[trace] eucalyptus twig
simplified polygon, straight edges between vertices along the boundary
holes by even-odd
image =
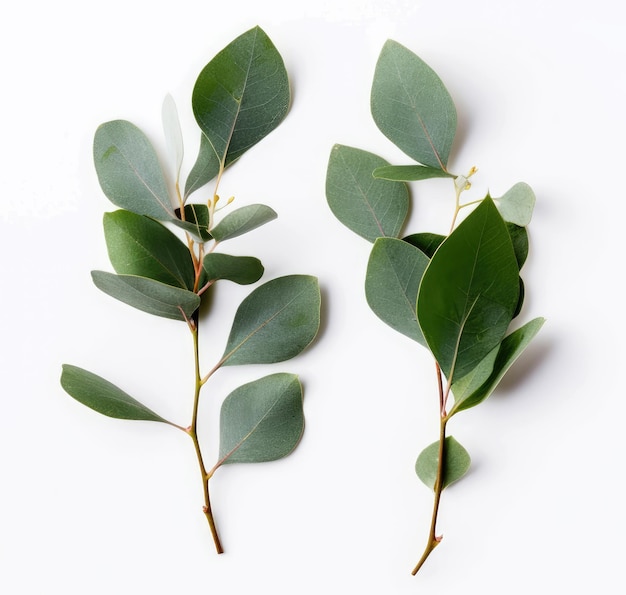
[[[415,464],[416,475],[435,493],[427,545],[412,574],[416,574],[442,539],[435,529],[443,490],[466,473],[471,462],[468,452],[451,436],[445,435],[449,418],[484,401],[541,328],[544,319],[537,318],[509,333],[509,326],[522,310],[524,292],[520,272],[528,253],[528,226],[536,198],[528,185],[519,182],[499,198],[486,197],[461,204],[460,195],[471,187],[470,178],[478,171],[473,167],[466,176],[453,174],[447,166],[457,124],[455,105],[438,75],[411,51],[391,39],[384,44],[376,65],[370,99],[372,117],[382,133],[415,162],[410,165],[395,166],[369,151],[343,145],[334,145],[329,159],[326,183],[326,199],[335,216],[347,227],[373,244],[369,258],[365,282],[366,299],[372,310],[385,323],[429,350],[437,363],[439,402],[439,439],[421,452]],[[452,222],[448,236],[423,231],[400,238],[411,205],[407,182],[446,177],[454,182],[455,200]],[[459,210],[473,205],[471,213],[457,225]]]

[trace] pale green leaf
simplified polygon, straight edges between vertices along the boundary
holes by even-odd
[[[277,216],[276,212],[268,206],[261,204],[255,204],[242,207],[229,213],[212,229],[211,233],[214,239],[220,242],[229,239],[239,236],[248,232],[275,219]]]
[[[104,415],[114,418],[133,420],[141,420],[171,423],[155,413],[144,405],[111,383],[99,376],[81,368],[65,363],[62,367],[61,384],[64,390],[75,399],[90,408]]]
[[[413,181],[417,181],[434,178],[454,178],[455,176],[441,169],[419,165],[389,165],[376,168],[373,172],[373,176],[378,179],[384,179],[394,181],[401,181],[406,182]]]
[[[379,238],[375,242],[369,258],[365,283],[365,290],[367,302],[376,315],[392,328],[425,346],[425,341],[416,317],[416,303],[419,286],[424,272],[429,262],[428,257],[419,249],[404,241],[394,238]]]
[[[493,199],[501,214],[505,221],[524,227],[530,223],[535,204],[536,198],[534,192],[528,184],[521,182],[516,184],[501,197]]]
[[[445,171],[456,129],[457,119],[455,106],[448,92],[438,75],[415,54],[395,41],[389,40],[384,45],[376,65],[371,94],[371,110],[373,118],[382,133],[405,153],[423,165]]]
[[[276,460],[286,456],[292,452],[299,442],[304,430],[303,397],[302,387],[296,374],[277,373],[246,384],[236,389],[225,399],[221,409],[219,460],[217,465],[237,463],[256,463]]]
[[[181,288],[171,286],[148,278],[126,275],[116,275],[102,271],[92,271],[92,278],[96,286],[105,293],[127,304],[145,312],[158,316],[178,320],[187,321],[200,305],[200,297],[194,293]]]
[[[182,133],[178,113],[174,99],[170,94],[167,94],[162,105],[162,119],[164,132],[168,154],[172,165],[172,170],[175,182],[178,183],[184,155],[184,151]]]
[[[398,237],[408,214],[409,204],[409,196],[407,184],[374,178],[371,173],[375,168],[388,164],[385,160],[367,151],[342,145],[335,145],[331,152],[328,165],[326,181],[326,196],[330,208],[339,221],[356,233],[372,243],[379,237]]]
[[[465,448],[455,439],[451,436],[447,436],[444,442],[444,459],[443,480],[442,489],[444,489],[454,482],[462,478],[467,472],[471,464],[471,460],[469,455]],[[435,442],[424,449],[420,454],[417,459],[415,467],[416,473],[422,482],[429,488],[434,489],[436,482],[439,458],[439,442]]]
[[[261,28],[255,27],[238,37],[213,58],[200,73],[193,90],[192,101],[193,112],[200,127],[210,142],[220,162],[227,166],[276,128],[287,114],[290,102],[290,90],[288,76],[281,56],[269,38]]]
[[[318,331],[320,323],[320,292],[317,279],[311,276],[301,275],[291,275],[272,280],[255,289],[241,304],[237,311],[222,360],[225,365],[233,365],[257,363],[272,363],[290,359],[302,351],[311,343]]]

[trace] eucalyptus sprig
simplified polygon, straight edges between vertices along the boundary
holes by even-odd
[[[215,473],[223,464],[268,462],[288,455],[298,444],[304,428],[302,387],[296,374],[279,372],[239,386],[224,399],[220,415],[219,455],[212,466],[207,465],[198,439],[201,390],[222,366],[281,362],[299,354],[314,340],[320,325],[320,293],[317,278],[306,275],[290,275],[273,279],[251,291],[238,308],[221,358],[205,372],[201,369],[198,332],[206,309],[210,306],[207,296],[219,279],[245,285],[257,283],[265,269],[256,257],[230,255],[216,250],[224,243],[276,219],[276,212],[264,204],[247,205],[221,215],[218,190],[224,171],[276,127],[286,116],[290,103],[290,86],[282,57],[264,31],[257,26],[236,38],[209,62],[197,77],[192,96],[192,109],[201,131],[198,157],[182,187],[183,140],[176,108],[170,96],[163,104],[163,126],[173,162],[175,190],[169,188],[156,151],[144,133],[128,121],[118,120],[102,124],[96,131],[93,148],[95,167],[103,193],[120,209],[104,215],[104,235],[114,272],[92,271],[93,282],[103,292],[146,313],[183,322],[190,332],[193,346],[194,374],[193,406],[190,424],[183,425],[167,420],[113,384],[94,373],[72,365],[64,365],[60,384],[72,397],[98,412],[114,418],[162,422],[185,433],[192,441],[199,468],[204,496],[204,509],[218,554],[223,551],[212,511],[209,487]],[[214,188],[208,199],[192,204],[190,196],[214,180]]]
[[[530,186],[519,182],[499,198],[486,197],[462,203],[461,196],[470,189],[475,167],[465,175],[454,174],[447,168],[458,119],[453,101],[439,76],[413,52],[391,39],[384,44],[376,65],[371,92],[371,114],[380,131],[414,161],[407,165],[392,165],[376,154],[354,147],[335,145],[330,154],[326,184],[327,201],[333,213],[347,227],[373,244],[364,281],[367,304],[382,321],[429,350],[434,358],[439,420],[439,438],[420,453],[415,464],[416,475],[434,492],[434,502],[426,548],[412,572],[416,574],[443,537],[436,530],[442,490],[463,477],[470,467],[470,456],[464,447],[446,431],[449,421],[460,412],[480,404],[493,392],[500,380],[541,328],[544,320],[539,317],[511,331],[511,324],[521,311],[524,299],[524,285],[519,274],[528,255],[528,227],[536,199]],[[400,238],[409,212],[410,198],[408,183],[433,178],[448,179],[452,184],[454,203],[449,235],[421,232]],[[458,216],[463,208],[471,212],[458,224]]]

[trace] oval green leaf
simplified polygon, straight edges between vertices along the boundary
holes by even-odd
[[[419,249],[404,241],[394,238],[379,238],[375,242],[369,258],[365,283],[365,290],[367,302],[376,315],[392,328],[425,346],[425,341],[417,320],[415,308],[419,286],[425,270],[429,262],[428,257]]]
[[[414,53],[393,40],[389,40],[384,45],[376,65],[371,94],[371,110],[373,118],[382,133],[405,153],[423,165],[445,171],[449,155],[456,131],[457,119],[456,110],[452,99],[438,75]]]
[[[95,285],[105,293],[127,304],[145,312],[162,317],[176,320],[187,321],[200,305],[200,297],[194,293],[181,288],[171,286],[152,279],[128,275],[116,275],[102,271],[92,271],[92,278]]]
[[[287,114],[290,102],[290,92],[288,76],[281,56],[269,38],[261,28],[255,27],[238,37],[214,57],[201,72],[195,84],[192,96],[193,112],[200,127],[210,142],[219,161],[226,167],[277,127]]]
[[[521,182],[516,184],[501,197],[493,199],[501,214],[505,221],[524,227],[530,224],[535,204],[536,198],[534,192],[528,184]]]
[[[149,278],[170,285],[190,290],[194,289],[195,272],[189,249],[171,231],[153,219],[124,210],[104,214],[104,231],[109,257],[116,272],[121,275],[130,275]]]
[[[454,178],[455,176],[441,169],[419,165],[390,165],[376,168],[373,172],[373,176],[378,179],[384,179],[394,181],[401,181],[406,182],[413,181],[417,181],[434,178]]]
[[[255,289],[241,304],[237,311],[224,354],[221,361],[225,365],[272,363],[287,360],[300,353],[311,343],[318,331],[320,323],[320,292],[317,279],[313,276],[301,275],[291,275],[272,280]]]
[[[254,257],[240,256],[234,256],[215,252],[206,255],[203,261],[203,275],[202,286],[208,282],[223,279],[228,280],[242,285],[253,284],[263,276],[264,268],[260,260]]]
[[[427,344],[450,382],[465,376],[501,341],[513,317],[519,298],[519,271],[510,235],[505,223],[488,196],[450,235],[440,246],[433,256],[422,280],[417,302],[418,319]]]
[[[283,458],[292,452],[299,442],[304,431],[303,396],[302,387],[296,374],[278,373],[254,381],[237,388],[225,399],[221,409],[219,460],[216,467],[223,464],[267,462]]]
[[[445,437],[444,448],[444,463],[443,482],[442,489],[444,489],[454,482],[462,478],[470,468],[471,462],[470,456],[466,449],[455,439],[451,436]],[[424,449],[420,454],[417,459],[415,467],[416,473],[422,482],[429,488],[434,489],[437,475],[439,456],[439,442],[435,442]]]
[[[107,416],[120,419],[154,421],[172,424],[120,389],[100,376],[81,368],[65,363],[62,367],[61,385],[66,392],[75,399],[93,410]]]
[[[122,208],[141,215],[146,215],[159,220],[167,220],[175,218],[166,182],[154,148],[141,130],[128,121],[117,120],[105,123],[99,126],[95,134],[93,150],[95,167],[102,190],[112,203]]]
[[[214,239],[220,242],[229,239],[242,235],[277,218],[276,212],[268,206],[261,204],[254,204],[242,207],[233,211],[228,214],[212,229],[211,233]]]
[[[405,222],[409,207],[409,195],[407,186],[403,183],[374,178],[371,173],[377,168],[388,164],[385,160],[372,153],[359,149],[342,145],[335,145],[331,152],[328,165],[326,181],[326,195],[329,207],[338,220],[347,227],[370,242],[374,242],[379,237],[397,237]]]

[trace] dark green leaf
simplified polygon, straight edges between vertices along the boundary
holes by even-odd
[[[452,415],[458,412],[475,406],[484,401],[494,390],[504,375],[526,348],[539,331],[545,321],[543,318],[536,318],[510,334],[504,339],[500,345],[487,355],[485,359],[491,360],[491,365],[486,365],[482,362],[477,366],[483,370],[479,375],[479,378],[465,377],[454,383],[452,389],[455,399],[455,403],[450,413]],[[485,374],[489,366],[491,369],[489,373]]]
[[[417,233],[407,236],[402,240],[416,247],[419,249],[430,258],[432,257],[441,243],[445,240],[446,236],[427,232],[420,232],[422,233]]]
[[[155,151],[147,138],[135,125],[123,120],[117,120],[102,124],[96,131],[93,150],[95,167],[102,190],[112,203],[122,208],[141,215],[146,215],[159,220],[167,220],[175,218],[164,176]]]
[[[393,238],[379,238],[375,242],[369,258],[365,284],[366,299],[371,308],[378,317],[394,329],[426,347],[425,341],[417,320],[415,308],[419,286],[424,272],[429,262],[428,257],[420,250],[406,242]]]
[[[274,220],[277,216],[276,212],[268,206],[260,204],[255,204],[242,207],[226,215],[212,230],[212,235],[215,240],[222,241],[236,237],[248,232],[270,221]]]
[[[227,166],[276,128],[287,114],[290,102],[290,91],[288,77],[282,58],[271,41],[261,28],[255,27],[238,37],[214,57],[201,72],[193,89],[192,106],[197,122],[213,147],[219,161]]]
[[[528,233],[526,228],[507,222],[507,228],[511,237],[519,269],[521,270],[527,258],[529,248]]]
[[[466,474],[469,469],[471,462],[470,456],[464,447],[451,436],[447,436],[444,442],[444,461],[443,484],[442,489],[444,489],[454,482],[460,479]],[[415,469],[418,476],[423,483],[429,488],[434,489],[437,476],[437,472],[439,459],[439,442],[435,442],[423,450],[418,457],[416,462]]]
[[[241,303],[236,315],[222,360],[225,365],[233,365],[257,363],[272,363],[290,359],[306,348],[312,341],[317,333],[320,323],[320,292],[317,279],[311,276],[301,275],[291,275],[272,280],[257,288]]]
[[[194,288],[195,273],[189,249],[169,230],[153,219],[124,210],[104,214],[104,229],[106,242],[111,263],[118,274],[145,277],[170,285],[190,290]]]
[[[145,312],[162,317],[183,321],[187,320],[200,305],[200,297],[196,294],[187,290],[175,287],[147,278],[125,275],[116,275],[101,271],[92,271],[92,277],[95,285],[101,290],[111,296],[127,304]]]
[[[376,168],[388,164],[385,160],[369,152],[342,145],[335,145],[332,149],[328,165],[326,184],[326,196],[330,208],[339,221],[356,233],[373,243],[378,237],[398,237],[407,216],[409,207],[409,197],[407,184],[374,179],[371,172]]]
[[[62,365],[61,384],[64,390],[75,399],[90,408],[104,415],[115,418],[133,420],[141,420],[171,423],[161,417],[117,387],[101,377],[81,368],[67,364]]]
[[[222,406],[220,420],[220,442],[218,466],[222,464],[267,462],[279,459],[291,453],[299,442],[304,430],[304,419],[302,401],[302,388],[297,376],[293,374],[278,373],[253,381],[234,390],[225,400]]]
[[[186,181],[184,195],[185,199],[194,192],[202,187],[216,177],[219,172],[220,166],[220,162],[214,149],[207,137],[202,132],[199,148],[199,152],[196,161],[189,174]]]
[[[417,301],[417,315],[424,336],[433,354],[450,382],[467,375],[502,339],[518,305],[519,293],[519,271],[510,236],[505,223],[488,196],[450,235],[436,251],[423,277]]]
[[[415,54],[395,41],[389,40],[384,45],[376,66],[371,94],[371,113],[380,131],[405,153],[420,163],[441,170],[445,170],[455,134],[457,121],[456,111],[453,101],[438,75]]]
[[[191,203],[184,206],[185,220],[177,219],[173,220],[172,223],[188,232],[195,238],[201,242],[206,242],[212,239],[212,235],[209,231],[210,225],[210,216],[208,206],[204,204],[197,204]],[[179,214],[181,210],[177,209],[175,213]]]
[[[516,184],[501,197],[493,199],[501,214],[505,221],[524,227],[530,223],[536,199],[534,193],[528,184],[521,182]]]
[[[394,165],[390,165],[376,168],[373,172],[373,176],[378,179],[384,179],[394,181],[401,181],[405,182],[416,181],[434,178],[454,178],[455,176],[441,169],[419,165],[404,165],[400,166]]]
[[[203,285],[207,282],[221,279],[225,279],[243,285],[254,283],[262,277],[264,271],[264,267],[259,259],[253,257],[239,256],[235,256],[219,253],[211,253],[206,255],[203,261]]]

